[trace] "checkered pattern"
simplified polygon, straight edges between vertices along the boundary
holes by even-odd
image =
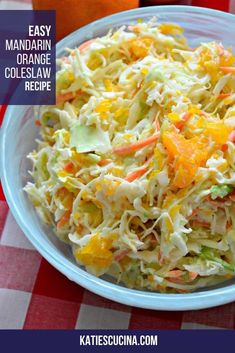
[[[0,187],[0,314],[0,329],[111,329],[203,329],[207,328],[228,329],[235,329],[235,303],[205,310],[182,312],[171,312],[153,311],[129,307],[105,299],[94,294],[71,282],[56,270],[41,257],[28,241],[15,222],[9,210]],[[235,0],[223,0],[219,1],[211,0],[192,0],[192,5],[212,7],[227,11],[235,12]],[[30,0],[19,1],[7,1],[0,1],[0,9],[13,8],[22,9],[31,7]],[[4,107],[1,108],[1,118],[4,114]]]

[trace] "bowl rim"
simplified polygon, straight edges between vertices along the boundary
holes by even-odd
[[[16,221],[28,239],[42,256],[54,267],[62,273],[69,279],[94,293],[111,300],[123,304],[147,309],[173,311],[188,310],[195,310],[212,307],[228,303],[235,300],[235,284],[216,289],[209,289],[206,291],[183,294],[169,294],[154,292],[150,292],[126,288],[97,277],[80,268],[68,260],[61,254],[48,245],[44,239],[38,240],[37,235],[37,230],[32,232],[23,214],[18,207],[14,199],[14,195],[8,182],[6,165],[7,134],[10,124],[11,118],[18,106],[8,106],[5,112],[1,130],[0,141],[0,173],[3,188],[6,199],[12,213]],[[59,42],[56,46],[57,51],[63,50],[66,45],[67,40],[79,32],[79,34],[88,32],[94,27],[99,26],[108,21],[117,20],[122,14],[122,19],[131,15],[149,15],[149,10],[158,12],[162,14],[165,12],[179,12],[183,11],[211,15],[216,15],[228,19],[235,19],[234,15],[220,11],[204,8],[189,6],[181,6],[174,5],[170,6],[153,6],[126,11],[102,18],[83,27],[73,32]]]

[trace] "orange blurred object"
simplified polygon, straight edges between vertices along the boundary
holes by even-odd
[[[93,21],[111,14],[135,8],[139,6],[139,0],[120,0],[116,1],[108,0],[33,0],[33,8],[36,10],[56,10],[56,37],[57,41],[61,39],[70,33],[74,31],[80,27],[85,25]]]
[[[143,7],[147,6],[164,5],[168,5],[177,3],[177,0],[141,0],[141,4]]]

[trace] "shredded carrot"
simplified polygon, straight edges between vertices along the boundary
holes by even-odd
[[[185,283],[185,281],[183,279],[179,277],[180,278],[168,278],[169,281],[174,283],[181,284]]]
[[[200,110],[199,115],[204,117],[207,118],[208,118],[207,112],[206,114],[204,111]]]
[[[149,240],[151,244],[156,244],[158,241],[154,235],[152,234],[151,233],[148,239]]]
[[[188,218],[189,220],[195,216],[196,214],[197,216],[197,213],[201,210],[198,208],[194,208],[196,209],[192,210],[192,212],[190,216]]]
[[[94,42],[95,39],[90,39],[92,40],[88,40],[83,43],[79,46],[76,48],[79,49],[80,53],[83,53],[84,52],[86,48],[88,48],[91,43]],[[73,56],[75,56],[75,51],[76,50],[72,51],[70,55]]]
[[[198,275],[198,273],[194,272],[189,272],[189,280],[192,281],[195,279],[196,279],[196,278]]]
[[[231,220],[227,222],[226,225],[226,230],[229,230],[232,226],[232,221]],[[230,199],[233,201],[235,200]]]
[[[219,68],[221,69],[220,70],[224,72],[224,73],[228,73],[235,74],[235,67],[229,66],[223,66]]]
[[[231,195],[230,197],[229,195],[229,199],[234,202],[235,202],[235,195]]]
[[[138,178],[139,178],[147,172],[149,164],[153,159],[153,156],[150,156],[145,162],[143,166],[144,167],[139,168],[136,170],[128,174],[127,175],[125,178],[126,181],[131,182]]]
[[[230,134],[228,138],[228,141],[233,142],[235,142],[235,130],[233,130]]]
[[[136,88],[132,94],[132,98],[138,93],[142,86],[143,82],[143,79],[137,86]]]
[[[183,117],[183,121],[186,123],[193,115],[193,113],[191,112],[186,112]]]
[[[72,162],[68,162],[66,165],[65,163],[64,170],[69,173],[73,173],[74,171],[74,166]]]
[[[200,220],[193,220],[193,224],[195,227],[195,225],[200,227],[209,228],[212,226],[207,222]]]
[[[68,101],[74,98],[74,94],[73,92],[69,92],[67,93],[58,95],[56,101],[57,104],[64,103],[66,101]]]
[[[223,144],[221,147],[222,152],[226,152],[228,149],[228,145],[227,144]]]
[[[184,294],[187,293],[189,293],[189,290],[181,289],[178,288],[174,290],[178,293]]]
[[[154,129],[155,127],[156,131],[160,131],[160,125],[158,117],[158,114],[157,114],[153,124],[154,124]]]
[[[208,196],[207,202],[211,204],[212,206],[219,207],[223,207],[223,205],[226,200],[227,199],[222,199],[219,201],[220,200],[215,201],[217,200],[213,200],[209,197]]]
[[[158,137],[157,135],[153,135],[149,137],[138,141],[132,144],[127,145],[123,147],[115,148],[113,149],[113,153],[120,155],[127,155],[135,152],[138,151],[138,150],[150,145],[157,141]]]
[[[69,101],[75,98],[75,97],[80,95],[81,93],[81,91],[79,90],[76,92],[69,92],[62,94],[58,95],[56,99],[56,104],[65,103],[63,102]]]
[[[41,121],[38,119],[35,120],[35,125],[40,126],[41,126]]]
[[[158,260],[159,265],[162,266],[164,263],[164,258],[162,253],[160,249],[159,253]]]
[[[131,182],[145,174],[148,169],[149,168],[145,167],[140,169],[139,169],[132,172],[128,174],[127,175],[125,178],[126,181]]]
[[[89,47],[92,42],[94,42],[94,39],[92,39],[87,41],[86,41],[79,46],[78,49],[79,49],[81,53],[87,48]]]
[[[110,159],[102,159],[104,160],[100,160],[98,163],[98,165],[102,167],[102,166],[106,166],[108,164],[112,162],[112,160]]]
[[[141,31],[140,27],[137,25],[133,26],[128,26],[128,29],[131,31],[138,33],[142,32]]]
[[[193,114],[192,112],[186,112],[183,116],[181,121],[177,122],[174,124],[176,128],[178,128],[179,130],[183,130],[182,129],[190,118],[194,115]]]
[[[57,223],[57,229],[61,229],[69,220],[71,212],[72,211],[66,211],[59,221]]]
[[[185,273],[184,271],[180,270],[172,270],[167,273],[167,277],[171,282],[176,283],[192,282],[198,275],[196,272],[190,272],[188,273],[189,277],[188,281],[187,279],[186,281],[183,277]]]
[[[183,275],[183,271],[181,270],[172,270],[168,272],[166,277],[173,278],[179,278]]]
[[[217,98],[219,99],[223,99],[228,97],[231,96],[231,93],[223,93],[219,94]]]

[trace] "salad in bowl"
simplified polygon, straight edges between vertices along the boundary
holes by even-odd
[[[69,54],[58,59],[59,68],[56,80],[56,105],[40,107],[35,122],[39,129],[41,138],[37,142],[37,148],[28,155],[32,162],[31,179],[24,188],[43,222],[53,226],[56,236],[63,241],[70,244],[77,263],[96,276],[110,275],[128,287],[144,290],[171,293],[185,293],[216,284],[235,276],[235,58],[231,49],[216,41],[204,42],[193,48],[188,45],[183,28],[174,23],[160,23],[154,18],[147,22],[138,21],[135,25],[125,26],[88,41],[76,48],[66,49]]]

